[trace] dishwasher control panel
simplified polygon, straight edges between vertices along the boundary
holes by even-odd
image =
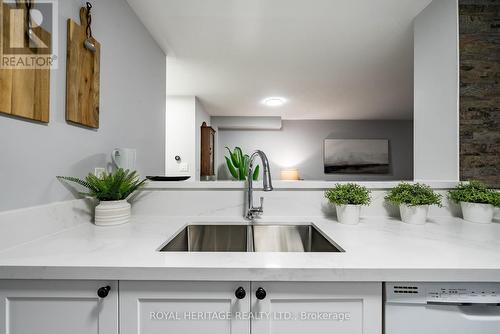
[[[399,282],[397,283],[385,283],[385,294],[386,302],[391,303],[406,303],[433,304],[437,305],[442,304],[455,304],[459,305],[472,304],[500,304],[500,283],[412,283],[408,282],[404,283]]]

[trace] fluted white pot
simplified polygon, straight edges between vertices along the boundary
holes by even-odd
[[[404,204],[399,205],[400,210],[401,220],[406,223],[410,224],[421,225],[426,223],[429,207],[428,205],[423,205],[411,206]]]
[[[491,223],[493,218],[494,213],[494,209],[493,205],[489,204],[476,203],[466,202],[460,202],[461,207],[464,220],[475,223],[480,223],[484,224]]]
[[[130,203],[125,200],[118,201],[102,201],[96,206],[95,211],[95,224],[99,226],[109,226],[122,224],[126,223],[130,220],[131,214],[131,207]]]
[[[338,221],[343,224],[355,225],[359,223],[361,207],[361,205],[336,205],[336,209]]]

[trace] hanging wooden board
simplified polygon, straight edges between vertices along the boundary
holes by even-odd
[[[101,48],[100,43],[93,39],[96,48],[96,52],[92,52],[84,47],[84,43],[86,37],[86,17],[87,9],[83,6],[80,10],[80,14],[81,26],[68,18],[67,59],[66,112],[66,120],[69,122],[93,128],[99,128],[99,106],[100,52]]]
[[[50,99],[50,69],[35,68],[25,69],[0,68],[0,113],[8,114],[14,116],[47,123],[49,121]],[[2,22],[3,46],[10,46],[11,42],[10,38],[16,34],[10,32],[13,30],[19,30],[25,37],[25,24],[24,17],[17,14],[14,12],[11,16],[11,10],[16,9],[26,9],[25,3],[19,1],[15,8],[5,4],[0,0],[0,14],[2,18]],[[35,55],[42,54],[42,49],[30,48],[27,41],[21,41],[26,46],[15,48],[15,55]],[[51,45],[51,34],[39,27],[33,29],[36,36],[38,36],[49,49]],[[18,11],[18,13],[24,13],[24,11]]]

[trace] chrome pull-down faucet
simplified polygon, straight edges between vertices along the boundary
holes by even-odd
[[[257,150],[250,156],[249,163],[247,178],[247,205],[245,217],[246,218],[251,220],[260,216],[263,212],[263,205],[264,199],[262,196],[260,199],[260,207],[253,207],[253,184],[254,162],[257,157],[261,157],[260,158],[262,162],[263,176],[263,191],[271,191],[273,190],[270,171],[269,164],[267,157],[263,151]]]

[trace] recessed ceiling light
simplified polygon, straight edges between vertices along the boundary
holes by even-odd
[[[280,97],[270,97],[263,100],[263,104],[269,107],[279,107],[284,105],[286,101],[284,98]]]

